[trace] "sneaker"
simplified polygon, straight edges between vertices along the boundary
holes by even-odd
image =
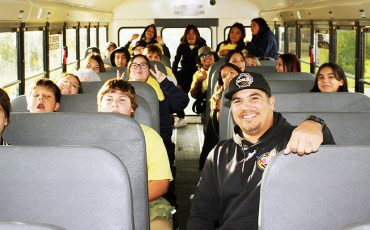
[[[175,121],[174,127],[176,128],[180,128],[186,126],[187,124],[186,120],[184,118],[180,118],[176,123]]]

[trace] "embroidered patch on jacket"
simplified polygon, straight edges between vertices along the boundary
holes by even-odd
[[[249,87],[253,82],[253,77],[248,73],[241,73],[236,80],[236,85],[240,88],[245,87]]]
[[[257,157],[258,161],[257,160],[257,165],[259,169],[264,170],[266,167],[271,161],[274,156],[274,154],[271,155],[270,153],[265,153]]]

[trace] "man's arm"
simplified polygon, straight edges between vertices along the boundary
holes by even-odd
[[[148,186],[148,192],[149,202],[154,200],[157,199],[163,195],[168,191],[169,183],[169,179],[166,179],[162,180],[157,180],[149,181]]]
[[[298,153],[300,155],[308,154],[313,152],[317,152],[322,143],[327,144],[335,144],[335,143],[330,131],[323,122],[320,118],[321,121],[307,120],[303,121],[300,125],[293,130],[291,137],[283,154],[288,154],[292,152]]]

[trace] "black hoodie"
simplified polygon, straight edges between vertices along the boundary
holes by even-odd
[[[200,229],[223,229],[227,230],[254,229],[258,230],[258,220],[260,189],[260,184],[264,170],[272,158],[279,152],[285,148],[295,127],[291,125],[285,120],[280,113],[274,112],[274,122],[272,127],[265,133],[261,137],[259,143],[253,144],[242,138],[242,133],[239,127],[235,126],[233,138],[219,143],[211,152],[206,162],[202,171],[200,180],[197,187],[195,195],[192,201],[191,212],[187,226],[187,229],[195,230]],[[328,128],[324,128],[324,144],[335,144],[330,132]]]

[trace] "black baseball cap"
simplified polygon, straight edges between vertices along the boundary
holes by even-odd
[[[248,89],[258,89],[264,91],[270,98],[271,94],[271,90],[270,87],[268,83],[261,74],[252,72],[242,72],[234,78],[231,81],[226,91],[225,98],[231,100],[233,94],[241,90]]]

